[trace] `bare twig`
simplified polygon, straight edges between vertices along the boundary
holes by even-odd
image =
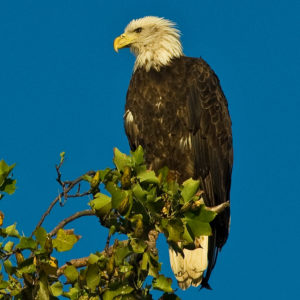
[[[93,216],[96,214],[91,210],[86,210],[78,212],[77,212],[71,216],[61,221],[49,234],[51,236],[55,236],[59,229],[60,229],[67,225],[69,223],[81,217],[86,216]]]
[[[79,182],[76,194],[80,194],[80,190],[81,186]]]
[[[61,181],[61,175],[60,168],[62,164],[62,161],[60,164],[55,166],[57,173],[57,179],[56,179],[58,183],[64,187],[64,185],[65,185],[63,181]]]
[[[63,159],[62,159],[59,164],[60,165],[55,165],[56,170],[57,172],[57,176],[56,180],[61,186],[63,190],[62,195],[63,193],[64,202],[66,201],[68,196],[65,188],[66,184],[65,182],[61,180],[62,173],[61,175],[60,169],[64,161]],[[61,198],[60,196],[59,202],[61,205],[62,206],[61,202]]]
[[[46,211],[42,216],[40,220],[34,230],[31,234],[31,237],[37,228],[41,226],[45,219],[47,215],[49,215],[51,211],[54,206],[61,198],[63,196],[71,190],[72,190],[74,186],[75,186],[83,180],[82,177],[84,176],[81,176],[76,179],[75,180],[68,183],[68,187],[65,188],[63,193],[62,191],[52,202]],[[91,176],[95,174],[95,172],[94,171],[90,171],[83,175],[89,175]]]
[[[81,193],[77,193],[72,195],[68,195],[68,198],[77,198],[78,196],[78,198],[86,196],[91,194],[91,192],[89,191],[85,192],[80,194]]]
[[[110,232],[107,237],[105,249],[106,253],[107,252],[109,248],[110,240],[112,235]]]

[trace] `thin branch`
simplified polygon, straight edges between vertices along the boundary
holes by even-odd
[[[72,265],[76,268],[78,268],[86,266],[88,261],[89,257],[83,257],[81,258],[73,259],[68,262],[61,267],[57,270],[57,275],[58,277],[62,275],[66,267],[70,266],[68,265]]]
[[[42,216],[40,220],[34,230],[31,234],[31,237],[37,228],[41,226],[45,219],[47,215],[49,215],[51,211],[54,206],[61,198],[66,193],[67,193],[75,186],[84,179],[81,178],[84,176],[81,176],[79,177],[73,181],[70,182],[67,188],[65,188],[64,192],[61,192],[52,202],[46,211]],[[84,174],[85,175],[94,175],[95,173],[94,171],[90,171]]]
[[[91,192],[89,191],[85,192],[80,194],[81,193],[77,193],[72,195],[68,195],[68,198],[77,198],[78,196],[78,198],[86,196],[91,194]]]
[[[61,182],[61,176],[60,167],[62,166],[63,160],[62,160],[59,165],[55,165],[55,166],[57,173],[57,177],[56,181],[63,187],[65,186],[65,184],[62,180]]]
[[[60,229],[67,225],[69,223],[81,217],[86,216],[93,216],[96,214],[91,210],[86,210],[78,212],[77,212],[69,217],[61,221],[49,234],[51,236],[55,236],[59,229]]]
[[[80,194],[80,190],[81,186],[79,182],[76,194]]]
[[[60,169],[64,161],[64,159],[62,159],[59,164],[60,165],[55,165],[56,170],[57,172],[57,176],[56,180],[61,186],[63,190],[62,195],[63,193],[64,202],[66,201],[68,196],[65,188],[66,184],[65,182],[61,180],[62,173],[61,175]],[[63,206],[61,201],[61,197],[60,196],[59,202],[61,206]]]
[[[107,237],[105,249],[106,252],[108,252],[110,241],[112,235],[110,232]]]

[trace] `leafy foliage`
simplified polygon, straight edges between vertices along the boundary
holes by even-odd
[[[56,229],[48,234],[45,229],[38,225],[32,236],[20,236],[15,224],[0,228],[1,241],[0,246],[0,257],[3,268],[0,277],[0,299],[57,299],[62,296],[69,299],[124,299],[152,299],[151,290],[155,289],[163,292],[161,299],[179,299],[172,288],[172,280],[160,273],[161,266],[155,241],[159,233],[163,233],[171,247],[180,252],[185,247],[194,248],[194,240],[198,235],[211,235],[210,223],[217,214],[206,207],[199,189],[199,182],[190,178],[180,186],[174,179],[174,174],[165,167],[156,173],[146,168],[143,150],[141,146],[129,156],[115,149],[113,160],[116,168],[87,173],[74,183],[74,185],[83,180],[90,182],[90,190],[83,195],[92,194],[93,198],[89,203],[91,209],[103,225],[109,229],[108,243],[104,251],[91,254],[87,257],[73,260],[59,267],[54,252],[70,251],[80,237],[71,230],[67,230],[62,227],[69,222],[61,222]],[[15,181],[8,176],[15,165],[9,166],[2,160],[0,166],[0,190],[12,194],[15,188]],[[64,160],[65,153],[62,153],[58,171],[58,181],[65,190],[57,198],[67,197],[66,186],[71,189],[73,183],[61,182],[59,169]],[[114,239],[113,246],[108,244],[114,233],[122,233],[127,235],[128,239],[124,241]],[[108,192],[103,194],[102,187]]]
[[[10,195],[14,193],[15,189],[16,180],[13,180],[10,175],[12,171],[15,166],[15,164],[14,164],[10,166],[3,160],[1,160],[0,163],[0,198],[1,200],[4,196],[4,193],[6,193]]]

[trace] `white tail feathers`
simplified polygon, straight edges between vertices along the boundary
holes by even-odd
[[[184,290],[188,288],[190,285],[197,286],[202,282],[203,273],[207,269],[208,263],[208,257],[207,259],[208,251],[208,236],[201,236],[196,239],[195,243],[199,248],[193,250],[183,249],[184,257],[179,253],[176,253],[173,249],[169,248],[169,252],[170,260],[171,267],[178,282],[179,287]]]

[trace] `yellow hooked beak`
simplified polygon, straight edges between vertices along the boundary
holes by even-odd
[[[124,34],[122,34],[114,40],[114,45],[113,43],[114,49],[117,53],[118,51],[118,50],[122,48],[129,47],[135,39],[135,36],[128,34],[122,33]]]

